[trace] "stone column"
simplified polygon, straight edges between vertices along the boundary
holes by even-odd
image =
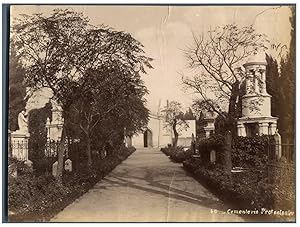
[[[262,88],[261,94],[262,93],[263,94],[267,94],[266,87],[266,79],[265,70],[262,69],[260,70],[261,74]]]
[[[255,93],[259,93],[259,85],[258,81],[259,77],[259,72],[255,71],[254,76],[254,89]]]
[[[245,95],[253,93],[254,89],[254,83],[252,83],[253,79],[254,78],[252,73],[248,71],[246,77],[245,83],[246,89],[245,93],[247,94]]]
[[[271,123],[269,127],[270,127],[270,135],[274,135],[276,133],[277,127],[277,123]]]
[[[245,137],[246,136],[246,132],[244,124],[240,122],[238,122],[237,126],[237,130],[238,136],[242,136]]]
[[[269,127],[269,123],[265,122],[261,122],[260,124],[259,122],[259,134],[260,136],[264,135],[268,135],[269,133],[268,131]]]

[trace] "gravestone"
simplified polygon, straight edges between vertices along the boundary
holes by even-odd
[[[29,160],[27,160],[23,163],[28,167],[28,171],[31,172],[33,172],[33,162],[32,161],[28,159]]]
[[[57,161],[53,163],[52,168],[52,174],[55,178],[57,176],[57,172],[58,162]]]
[[[216,160],[216,151],[215,150],[211,150],[210,153],[210,162],[214,164],[215,164]]]
[[[72,161],[69,159],[68,158],[65,162],[65,163],[64,167],[65,171],[72,172]]]

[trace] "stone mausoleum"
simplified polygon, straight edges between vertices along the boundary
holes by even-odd
[[[271,95],[268,94],[266,88],[266,69],[267,63],[265,59],[265,53],[260,55],[255,55],[248,60],[244,65],[246,75],[244,83],[245,83],[245,94],[241,97],[242,101],[242,117],[239,118],[237,124],[237,130],[238,136],[270,135],[274,135],[276,131],[277,127],[277,118],[271,116]]]

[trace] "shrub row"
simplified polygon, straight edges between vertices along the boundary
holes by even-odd
[[[187,171],[191,172],[196,179],[218,195],[219,198],[230,203],[238,209],[257,209],[264,208],[278,210],[295,210],[295,183],[293,180],[293,175],[286,176],[289,180],[289,184],[284,185],[278,181],[272,183],[268,182],[268,172],[260,170],[254,171],[254,170],[243,172],[233,172],[232,175],[226,175],[220,165],[212,165],[204,166],[196,159],[191,157],[183,162],[184,167]],[[283,163],[278,163],[278,165],[286,165]]]
[[[197,141],[197,145],[200,156],[191,156],[192,152],[183,152],[181,148],[174,149],[170,147],[161,149],[163,152],[176,162],[183,162],[184,168],[188,171],[192,173],[197,180],[206,185],[217,194],[222,199],[233,203],[240,209],[259,209],[263,207],[271,209],[294,210],[295,202],[295,169],[292,163],[291,164],[284,162],[284,159],[274,163],[274,166],[270,165],[270,153],[274,151],[274,138],[269,136],[241,137],[236,137],[232,142],[232,147],[231,156],[233,167],[242,167],[243,172],[232,172],[230,176],[225,174],[222,161],[217,161],[223,158],[222,157],[225,140],[222,135],[213,135],[212,137],[203,140]],[[210,163],[209,158],[209,154],[212,149],[216,151],[217,160],[216,163]]]
[[[48,220],[66,206],[84,193],[92,187],[107,174],[131,154],[135,151],[135,148],[131,148],[119,147],[115,152],[103,159],[94,160],[92,172],[88,172],[88,169],[85,165],[84,161],[80,167],[80,171],[64,174],[63,179],[63,186],[58,186],[52,176],[30,174],[25,172],[19,172],[17,178],[9,177],[8,186],[9,221],[43,221]]]
[[[178,163],[182,163],[186,158],[191,156],[192,154],[192,153],[191,149],[186,149],[182,147],[174,147],[168,146],[170,147],[162,148],[161,147],[161,151],[165,154],[170,157],[171,160]]]

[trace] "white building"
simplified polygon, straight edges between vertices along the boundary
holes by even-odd
[[[171,131],[167,128],[165,126],[164,117],[162,116],[156,116],[151,114],[149,117],[149,120],[147,128],[144,132],[139,134],[132,137],[132,146],[137,147],[135,148],[149,147],[158,148],[167,146],[168,144],[172,144],[172,136]]]
[[[158,111],[159,114],[150,114],[148,123],[147,128],[144,132],[133,136],[131,141],[126,142],[137,148],[145,148],[150,147],[155,148],[159,148],[168,146],[168,144],[172,144],[174,137],[172,129],[166,125],[166,116]],[[188,128],[182,130],[178,130],[179,136],[177,145],[181,146],[190,147],[192,140],[192,133],[195,137],[196,133],[196,120],[187,120]]]

